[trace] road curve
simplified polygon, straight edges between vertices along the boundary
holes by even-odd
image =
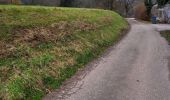
[[[97,66],[92,70],[84,77],[79,80],[70,88],[65,89],[59,91],[61,92],[52,93],[46,96],[43,100],[170,100],[170,80],[169,70],[168,59],[170,55],[168,43],[160,35],[158,31],[163,30],[170,29],[170,25],[155,25],[144,23],[139,22],[133,19],[128,19],[128,20],[132,27],[128,35],[117,45],[110,50],[105,56],[96,64],[90,66]]]

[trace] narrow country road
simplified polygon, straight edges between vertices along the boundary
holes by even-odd
[[[160,35],[158,31],[163,30],[170,29],[170,25],[155,25],[139,22],[133,19],[128,19],[128,20],[132,27],[129,33],[120,43],[115,46],[105,55],[100,60],[97,64],[93,64],[90,66],[97,66],[89,72],[84,76],[79,75],[84,78],[79,79],[74,85],[65,87],[72,87],[70,88],[65,88],[55,93],[51,93],[43,99],[50,100],[170,100],[170,74],[169,70],[170,70],[168,63],[169,56],[170,56],[168,43]]]

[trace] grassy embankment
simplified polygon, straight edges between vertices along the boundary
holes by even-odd
[[[161,35],[166,38],[166,39],[170,44],[170,31],[163,31],[162,30]]]
[[[27,99],[31,100],[36,99],[40,99],[46,94],[56,89],[61,85],[63,81],[72,76],[79,68],[83,68],[83,66],[96,57],[107,47],[111,45],[117,41],[121,36],[120,32],[128,26],[126,21],[121,17],[117,14],[111,11],[98,10],[82,9],[57,8],[49,7],[18,6],[10,6],[0,5],[0,99]]]

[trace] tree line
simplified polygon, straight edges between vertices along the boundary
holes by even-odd
[[[96,8],[107,9],[116,11],[122,15],[123,16],[128,16],[130,10],[133,8],[132,5],[131,5],[134,0],[0,0],[0,3],[7,3],[18,4],[35,5],[43,5],[52,6],[69,7],[91,8]],[[2,1],[4,2],[1,2]]]
[[[150,17],[152,7],[154,6],[152,5],[156,5],[153,3],[153,0],[145,0],[145,5],[147,9],[147,13]],[[170,0],[156,0],[157,2],[155,3],[158,4],[158,7],[161,8],[165,6],[166,4],[170,3]]]

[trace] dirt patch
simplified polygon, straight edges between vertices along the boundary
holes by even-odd
[[[40,43],[42,42],[46,42],[53,41],[57,38],[55,34],[51,34],[53,33],[48,29],[44,28],[37,28],[33,29],[28,29],[20,30],[16,30],[15,33],[18,33],[14,35],[13,44],[18,45],[16,44],[24,43],[30,45],[31,47],[35,47],[36,46]]]
[[[4,42],[0,41],[0,58],[3,58],[11,55],[16,51],[16,47],[10,44],[8,44]]]
[[[95,31],[99,28],[103,26],[100,25],[95,23],[91,23],[87,21],[77,20],[75,21],[70,22],[68,21],[61,21],[57,23],[54,23],[47,27],[37,27],[29,29],[14,29],[12,33],[12,38],[10,41],[6,42],[4,42],[0,41],[0,49],[1,47],[0,54],[0,58],[7,57],[14,54],[16,52],[17,46],[24,45],[25,45],[32,48],[37,47],[39,44],[44,43],[50,43],[48,42],[57,43],[58,41],[62,41],[64,40],[70,35],[74,34],[78,32],[82,32],[86,31],[87,32],[91,31]],[[109,16],[107,16],[101,18],[101,22],[104,23],[112,23],[113,18]],[[101,24],[103,25],[105,24]]]
[[[76,32],[85,31],[89,31],[97,29],[97,25],[95,24],[93,24],[81,21],[75,21],[71,22],[61,21],[62,22],[52,24],[50,27],[45,27],[30,29],[21,29],[23,30],[19,29],[14,31],[14,39],[13,37],[14,42],[13,42],[14,44],[25,43],[31,45],[33,47],[40,43],[45,42],[57,42],[57,41],[62,39],[69,35],[74,34]]]
[[[33,48],[38,46],[38,45],[42,43],[46,43],[51,42],[56,43],[61,40],[63,40],[67,38],[67,36],[71,35],[77,32],[86,31],[90,31],[94,30],[94,31],[99,27],[98,25],[94,23],[92,24],[87,22],[81,21],[77,20],[79,21],[68,22],[66,21],[62,21],[58,23],[55,23],[48,27],[38,27],[30,29],[16,29],[13,31],[12,40],[13,41],[6,42],[0,41],[0,58],[8,57],[9,56],[13,55],[16,51],[17,46],[24,45],[28,46]]]
[[[108,23],[108,24],[112,23],[113,19],[113,18],[109,16],[106,16],[101,18],[102,23]]]

